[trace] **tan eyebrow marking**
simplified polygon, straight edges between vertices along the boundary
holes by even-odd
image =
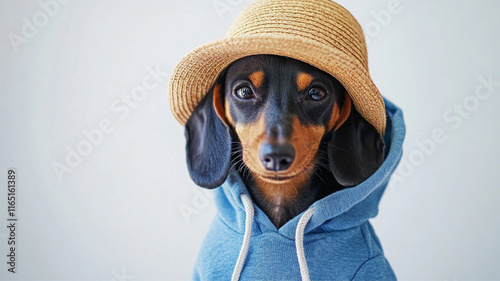
[[[299,72],[301,73],[298,73],[297,78],[296,80],[298,89],[301,91],[305,90],[311,83],[314,77],[309,74],[303,72]]]
[[[262,84],[264,77],[264,72],[262,71],[257,71],[255,72],[254,72],[248,76],[249,80],[252,82],[255,87],[259,88]]]

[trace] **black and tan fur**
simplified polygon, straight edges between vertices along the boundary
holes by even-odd
[[[290,58],[268,55],[259,55],[244,58],[232,63],[220,76],[212,89],[196,108],[186,125],[188,169],[193,180],[202,187],[213,188],[223,183],[231,166],[238,170],[245,182],[254,201],[268,216],[277,228],[306,209],[314,202],[336,191],[356,185],[368,178],[381,164],[384,158],[384,142],[374,127],[364,120],[356,110],[341,83],[330,75],[305,63]]]

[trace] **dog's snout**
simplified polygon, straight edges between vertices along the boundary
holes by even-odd
[[[264,166],[267,170],[274,171],[283,171],[288,169],[292,164],[294,160],[295,156],[295,150],[293,146],[287,143],[276,144],[272,143],[263,143],[260,148],[259,152],[261,161]]]

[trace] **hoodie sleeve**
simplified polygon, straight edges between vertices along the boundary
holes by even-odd
[[[383,255],[378,255],[364,262],[357,271],[354,276],[352,280],[354,281],[369,280],[397,280],[397,279],[389,263]]]

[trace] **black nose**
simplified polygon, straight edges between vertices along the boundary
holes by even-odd
[[[261,146],[259,151],[260,159],[263,164],[267,170],[278,171],[282,171],[288,169],[294,161],[295,154],[295,150],[293,146],[287,143],[281,144],[264,143]]]

